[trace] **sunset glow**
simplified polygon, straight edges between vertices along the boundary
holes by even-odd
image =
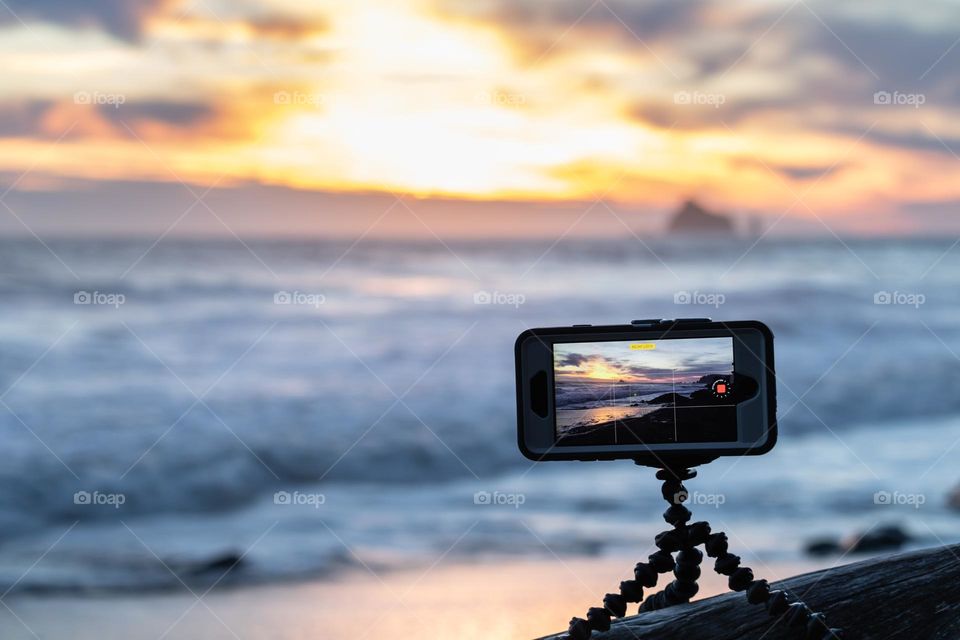
[[[630,342],[605,342],[558,344],[554,345],[554,375],[557,380],[585,382],[611,382],[631,384],[654,383],[692,383],[705,374],[732,367],[733,353],[731,338],[705,338],[701,339],[672,339],[643,343],[641,349],[633,348]]]
[[[5,71],[0,87],[6,124],[0,132],[0,170],[18,190],[47,190],[73,181],[173,181],[202,186],[260,184],[329,192],[378,192],[471,200],[590,201],[599,197],[639,209],[669,209],[691,195],[716,205],[768,219],[844,220],[861,229],[909,230],[916,210],[960,202],[957,174],[960,131],[948,79],[959,52],[929,46],[911,60],[895,60],[872,43],[868,32],[896,23],[907,41],[948,43],[935,5],[904,22],[899,4],[879,13],[866,6],[838,8],[828,3],[751,5],[595,3],[591,8],[563,0],[542,3],[371,0],[343,3],[261,0],[245,3],[156,0],[131,4],[130,15],[114,16],[109,3],[91,2],[87,15],[58,14],[43,3],[12,3],[0,28],[0,55]]]

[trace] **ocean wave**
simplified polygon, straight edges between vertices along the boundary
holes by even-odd
[[[456,246],[371,244],[261,243],[251,249],[228,243],[164,243],[135,263],[150,244],[61,242],[53,248],[80,277],[76,279],[32,243],[4,241],[0,306],[5,339],[0,359],[0,432],[6,461],[0,472],[0,563],[12,559],[21,543],[25,559],[34,534],[79,526],[63,542],[102,526],[128,538],[118,520],[168,522],[169,543],[248,529],[275,491],[294,485],[375,487],[401,501],[405,492],[442,491],[430,498],[451,505],[447,492],[477,480],[521,474],[530,464],[516,452],[512,340],[528,326],[621,323],[637,317],[707,316],[763,319],[776,333],[782,450],[828,431],[842,436],[864,426],[902,444],[928,422],[960,414],[959,328],[954,323],[960,300],[950,276],[958,264],[942,242],[859,242],[850,248],[834,242],[729,243],[707,251],[689,244],[651,241],[650,252],[635,243],[468,243]],[[245,579],[321,571],[350,560],[336,544],[312,550],[314,561],[299,565],[280,547],[268,564],[281,570],[248,568]],[[551,545],[586,552],[618,544],[616,533],[584,524],[548,540]],[[427,555],[457,532],[437,532],[411,524],[377,554],[399,549]],[[477,552],[505,553],[527,532],[512,522],[478,526]],[[607,502],[563,484],[558,520],[604,511]],[[922,282],[924,306],[874,304],[874,294],[884,290],[916,293],[903,276],[923,272],[941,257]],[[36,584],[81,584],[95,563],[78,547],[75,567],[58,578],[32,574]],[[221,567],[247,538],[235,544],[214,544],[183,562]],[[677,291],[723,292],[723,306],[675,305]],[[124,293],[123,305],[73,304],[76,290]],[[373,500],[390,518],[415,522],[432,514],[417,502],[407,511]],[[517,305],[475,305],[477,291],[523,294]],[[322,304],[275,303],[277,291],[323,293]],[[138,584],[136,569],[119,567],[95,586]],[[75,503],[77,492],[124,496],[124,505]],[[844,502],[821,491],[808,514],[824,514]],[[404,547],[405,537],[424,536],[429,548]],[[201,534],[190,526],[207,518],[220,524]],[[316,531],[320,522],[291,520],[287,525]],[[788,470],[771,468],[769,484],[776,485]],[[159,573],[142,583],[159,584],[168,579]],[[176,559],[174,547],[160,557]]]

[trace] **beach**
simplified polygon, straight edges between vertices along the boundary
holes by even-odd
[[[10,610],[0,610],[0,637],[10,640],[65,637],[88,640],[110,637],[144,640],[189,638],[224,639],[247,638],[352,640],[411,637],[427,640],[503,640],[536,637],[563,630],[571,616],[582,615],[589,606],[597,606],[605,593],[615,591],[620,580],[630,579],[635,558],[627,556],[621,560],[557,559],[552,561],[454,564],[440,559],[436,566],[378,574],[360,570],[330,581],[213,591],[199,601],[185,589],[171,594],[95,597],[10,598],[6,603]],[[829,563],[758,564],[757,571],[774,580]],[[722,592],[726,589],[722,576],[704,571],[699,598]]]

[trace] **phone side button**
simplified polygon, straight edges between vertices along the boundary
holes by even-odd
[[[590,324],[573,324],[575,325],[571,325],[575,328],[591,327],[594,325]]]
[[[547,401],[547,372],[542,370],[530,378],[530,387],[531,409],[535,414],[541,418],[546,418],[548,414]]]

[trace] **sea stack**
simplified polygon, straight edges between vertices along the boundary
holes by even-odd
[[[722,214],[709,211],[693,200],[688,200],[673,214],[667,230],[672,234],[714,234],[733,235],[735,226],[730,218]]]

